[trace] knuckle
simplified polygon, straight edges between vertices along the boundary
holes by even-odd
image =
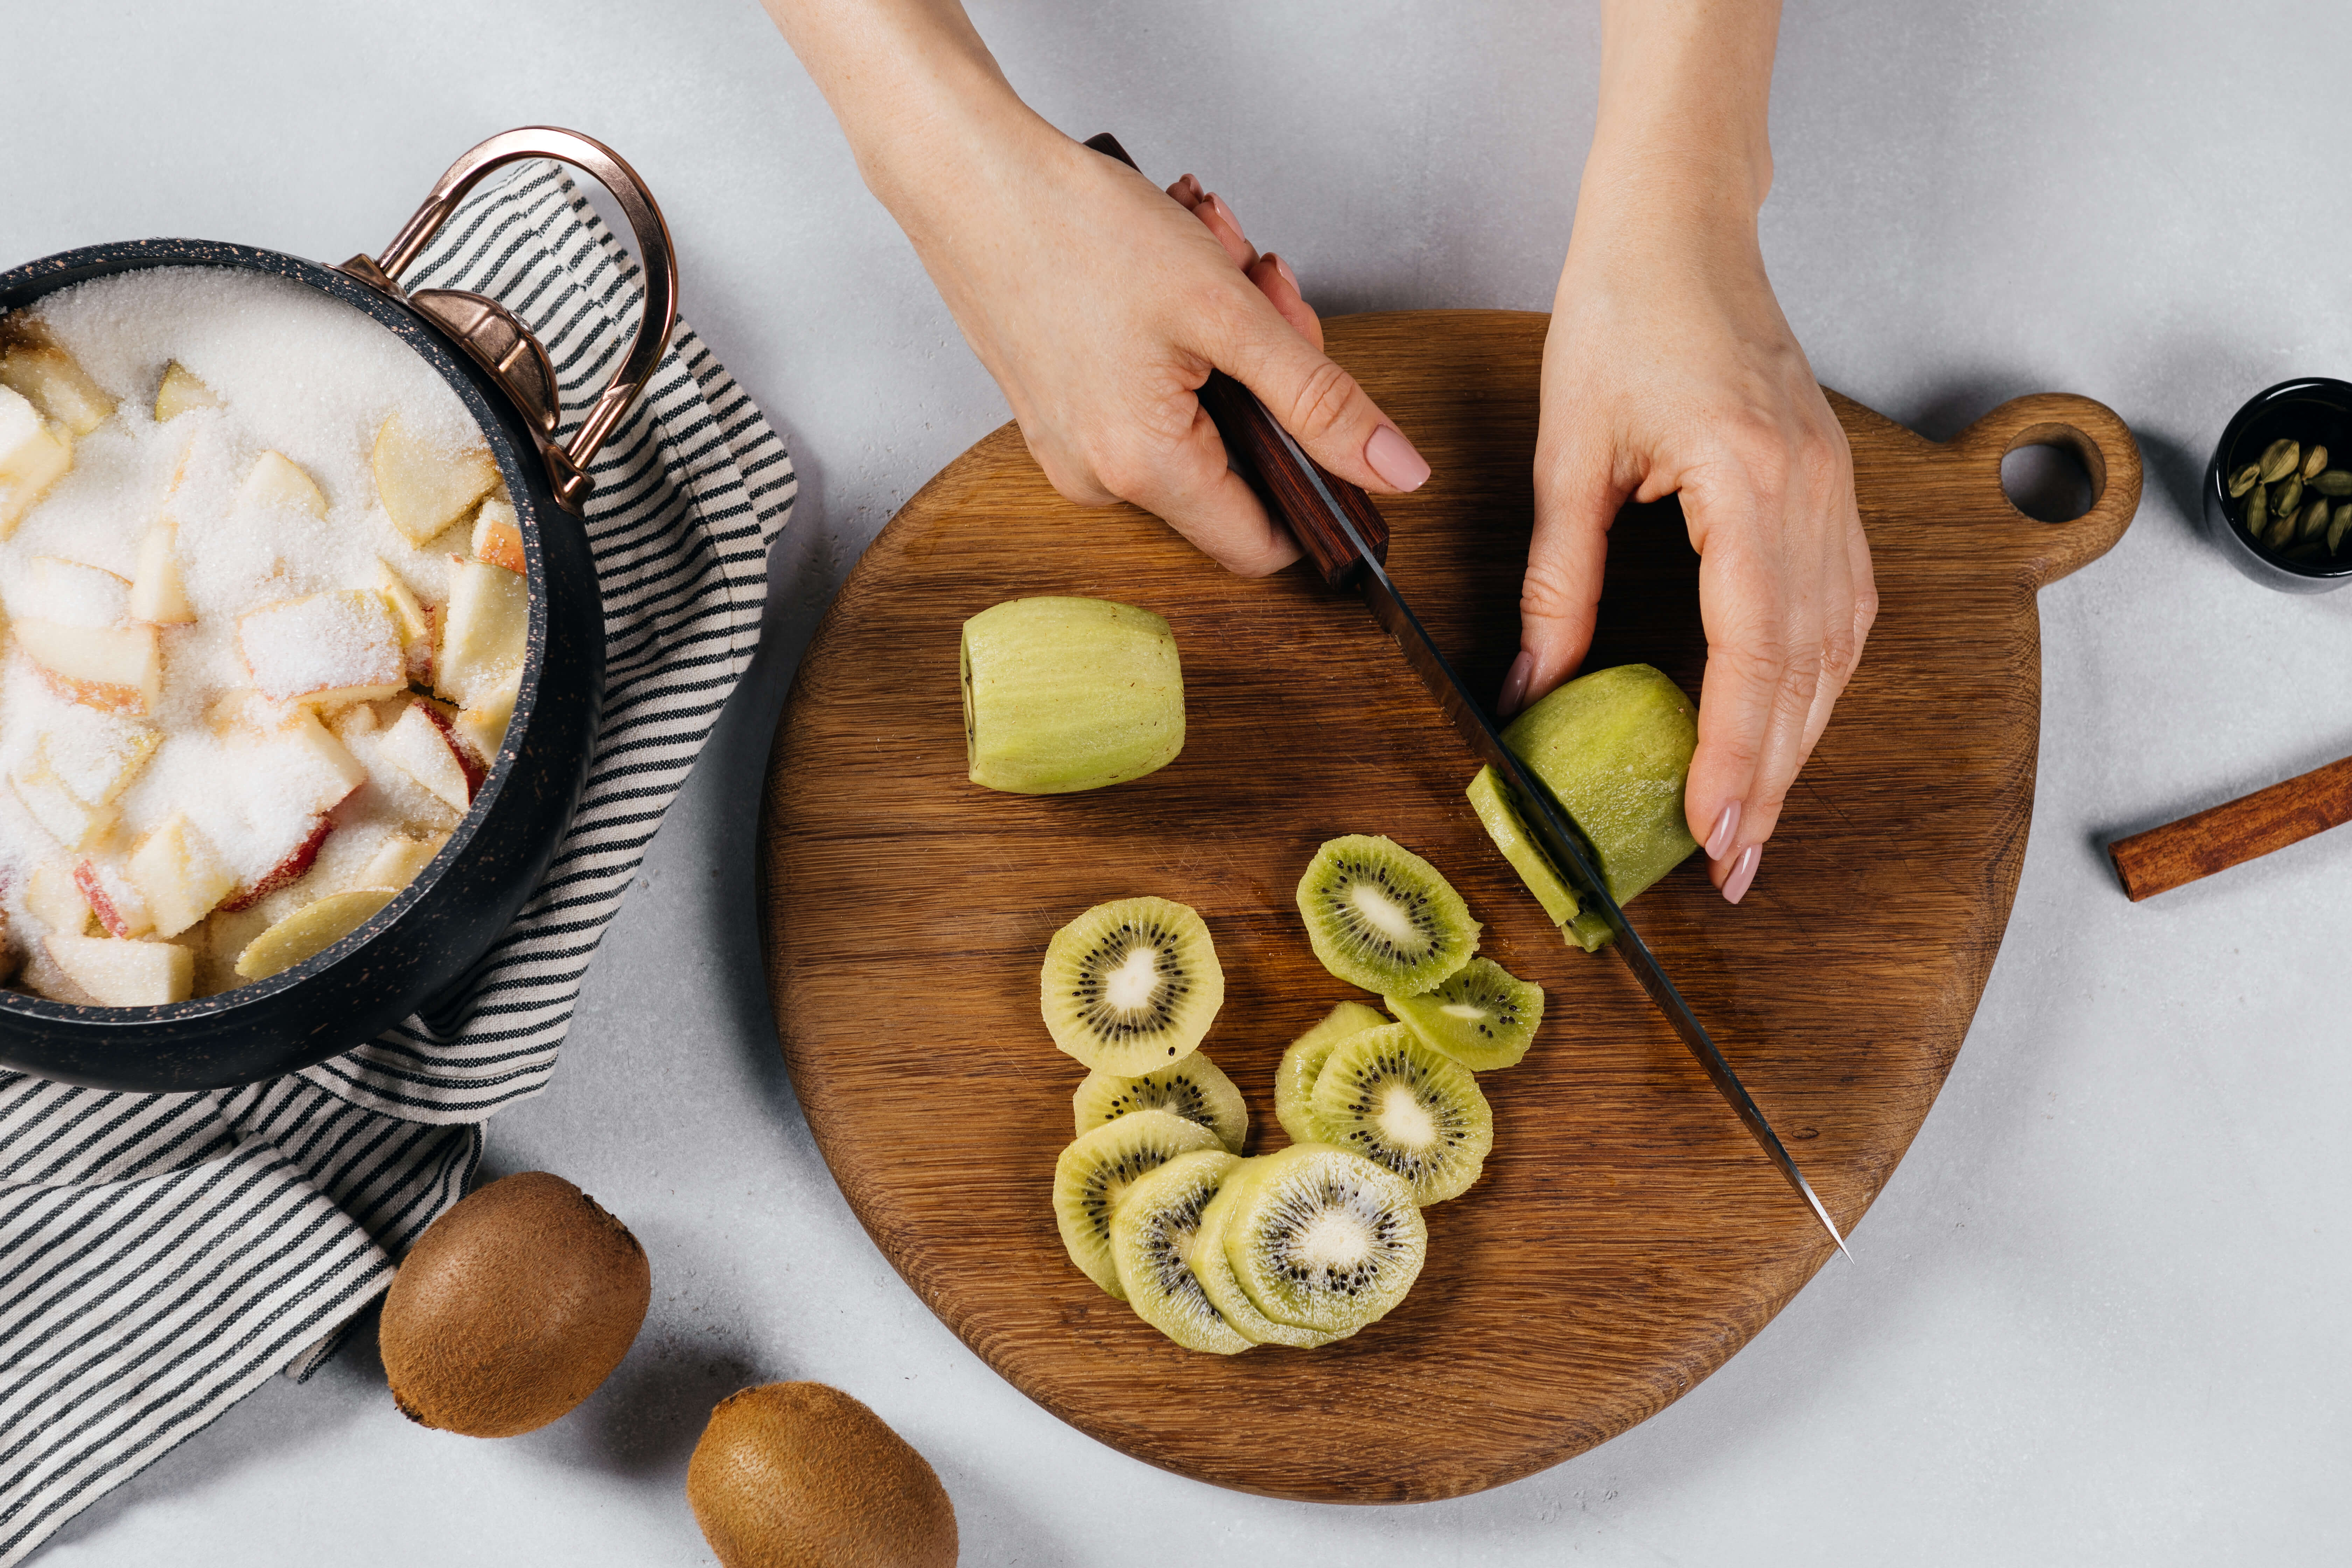
[[[1519,607],[1523,616],[1543,619],[1565,618],[1581,609],[1581,596],[1567,571],[1557,562],[1544,557],[1529,561],[1523,582]]]
[[[1336,363],[1327,359],[1318,361],[1292,398],[1286,422],[1293,433],[1303,440],[1318,440],[1337,429],[1349,416],[1358,392],[1352,377]]]

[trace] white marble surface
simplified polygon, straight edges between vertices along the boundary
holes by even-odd
[[[1061,1426],[997,1380],[916,1301],[854,1222],[815,1152],[779,1062],[757,966],[747,854],[768,732],[815,616],[865,542],[923,479],[1004,416],[1002,404],[855,171],[815,93],[751,1],[131,5],[0,0],[0,265],[99,240],[170,234],[250,241],[330,260],[379,247],[451,156],[487,132],[534,121],[579,126],[622,148],[658,190],[681,247],[687,313],[778,422],[804,475],[762,654],[607,941],[552,1091],[492,1124],[492,1169],[553,1167],[625,1215],[655,1259],[656,1306],[615,1382],[555,1427],[496,1446],[422,1432],[395,1415],[364,1346],[305,1387],[274,1384],[69,1525],[45,1560],[66,1563],[707,1563],[680,1489],[685,1458],[710,1402],[748,1381],[817,1376],[865,1397],[932,1459],[957,1503],[968,1563],[1085,1564],[1336,1559],[1364,1565],[1548,1563],[2295,1563],[2338,1560],[2351,1519],[2352,1358],[2345,1355],[2352,1038],[2342,979],[2352,934],[2352,835],[2339,833],[2142,908],[2124,902],[2098,844],[2352,750],[2352,595],[2294,601],[2235,576],[2184,510],[2209,443],[2238,398],[2276,379],[2352,365],[2343,153],[2352,12],[2310,0],[1791,4],[1774,100],[1779,181],[1765,228],[1780,295],[1823,380],[1937,436],[2015,392],[2069,389],[2116,406],[2145,442],[2150,483],[2137,524],[2112,556],[2047,593],[2041,792],[2014,920],[1967,1046],[1923,1134],[1858,1234],[1859,1262],[1830,1269],[1726,1370],[1647,1425],[1579,1459],[1498,1491],[1440,1505],[1355,1511],[1220,1492],[1136,1464]],[[1322,308],[1548,304],[1591,113],[1598,21],[1590,4],[984,0],[975,14],[1033,102],[1076,135],[1111,126],[1152,170],[1196,169],[1295,264]]]

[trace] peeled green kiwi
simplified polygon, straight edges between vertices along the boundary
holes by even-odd
[[[1183,1348],[1219,1354],[1238,1354],[1255,1344],[1227,1322],[1204,1292],[1188,1261],[1197,1243],[1200,1217],[1229,1173],[1242,1162],[1222,1150],[1204,1150],[1179,1155],[1133,1182],[1117,1203],[1110,1229],[1110,1248],[1117,1274],[1130,1307],[1144,1320]]]
[[[1434,989],[1415,996],[1385,998],[1391,1010],[1425,1043],[1465,1067],[1477,1071],[1510,1067],[1522,1059],[1540,1023],[1545,1005],[1541,986],[1517,979],[1489,959],[1475,959]]]
[[[888,1564],[892,1568],[955,1568],[959,1535],[951,1502],[929,1464],[860,1401],[825,1384],[796,1381],[748,1388],[717,1405],[689,1462],[685,1489],[694,1514],[722,1568],[830,1568],[834,1565]]]
[[[1239,1155],[1246,1139],[1249,1120],[1245,1101],[1238,1087],[1202,1052],[1197,1050],[1171,1065],[1138,1077],[1119,1076],[1097,1069],[1089,1073],[1073,1096],[1076,1131],[1081,1134],[1138,1110],[1163,1109],[1213,1130],[1227,1151]]]
[[[1315,952],[1328,970],[1341,980],[1384,995],[1412,995],[1433,987],[1465,963],[1475,950],[1480,929],[1460,897],[1430,863],[1385,837],[1352,834],[1322,845],[1299,882],[1296,896]]]
[[[1180,1154],[1221,1146],[1214,1131],[1165,1110],[1144,1110],[1127,1115],[1078,1137],[1063,1151],[1056,1163],[1053,1201],[1061,1237],[1072,1258],[1086,1275],[1114,1298],[1126,1300],[1110,1251],[1111,1216],[1130,1184]]]
[[[1340,1042],[1319,1074],[1312,1102],[1314,1124],[1325,1140],[1394,1173],[1410,1185],[1416,1204],[1426,1205],[1454,1197],[1475,1181],[1493,1142],[1492,1112],[1471,1071],[1429,1046],[1402,1024],[1365,1032]]]
[[[1120,1076],[1139,1076],[1190,1055],[1207,1032],[1223,999],[1223,979],[1206,925],[1191,907],[1162,899],[1143,897],[1111,901],[1088,910],[1057,931],[1049,943],[1041,973],[1041,1006],[1045,1022],[1057,1047],[1091,1068]]]
[[[1075,597],[1037,597],[1002,603],[969,619],[962,628],[961,659],[970,778],[986,788],[1024,795],[1067,793],[1122,783],[1154,772],[1180,754],[1186,732],[1183,687],[1176,643],[1164,618],[1143,609],[1110,601]]]
[[[625,1226],[570,1183],[544,1172],[509,1174],[467,1196],[426,1229],[399,1268],[382,1310],[380,1336],[383,1361],[396,1406],[409,1418],[429,1427],[483,1437],[515,1436],[545,1426],[575,1407],[600,1385],[623,1359],[642,1324],[650,1299],[650,1271],[644,1250]]]
[[[1242,1289],[1225,1250],[1226,1222],[1240,1205],[1244,1176],[1253,1171],[1258,1162],[1246,1160],[1226,1174],[1214,1197],[1202,1212],[1188,1257],[1189,1265],[1207,1300],[1237,1333],[1255,1343],[1314,1349],[1339,1336],[1331,1332],[1301,1328],[1265,1317]]]
[[[1276,1071],[1275,1092],[1277,1120],[1293,1142],[1324,1142],[1314,1130],[1310,1105],[1314,1086],[1333,1048],[1345,1037],[1390,1022],[1377,1008],[1353,1001],[1338,1004],[1320,1022],[1287,1047]]]
[[[1223,1217],[1223,1248],[1239,1285],[1260,1312],[1274,1321],[1340,1339],[1376,1321],[1402,1300],[1420,1272],[1426,1252],[1427,1228],[1405,1181],[1371,1162],[1328,1144],[1297,1144],[1252,1163],[1254,1168],[1238,1175],[1233,1209]]]

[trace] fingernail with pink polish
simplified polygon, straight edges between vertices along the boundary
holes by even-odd
[[[1395,490],[1402,492],[1418,489],[1430,476],[1431,467],[1404,436],[1391,426],[1382,425],[1370,437],[1364,454],[1367,464],[1382,481]]]
[[[1741,802],[1734,801],[1725,806],[1705,845],[1706,854],[1710,860],[1720,860],[1732,848],[1741,811]]]
[[[1234,230],[1237,236],[1243,233],[1242,227],[1231,209],[1217,195],[1212,193],[1204,196],[1202,204],[1220,216]]]
[[[1287,262],[1277,254],[1268,253],[1267,258],[1273,261],[1278,272],[1288,285],[1296,291],[1303,292],[1295,273]]]
[[[1522,650],[1516,658],[1507,671],[1497,702],[1497,711],[1501,718],[1509,719],[1518,711],[1523,703],[1532,675],[1534,661],[1531,652]]]
[[[1727,900],[1734,904],[1739,903],[1754,880],[1760,861],[1761,845],[1751,845],[1742,851],[1733,865],[1720,889]]]

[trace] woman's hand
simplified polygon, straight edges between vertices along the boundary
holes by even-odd
[[[1761,118],[1777,7],[1721,0],[1627,0],[1610,8],[1601,116],[1547,339],[1535,479],[1537,517],[1522,603],[1522,647],[1499,703],[1507,714],[1558,685],[1585,657],[1602,584],[1607,531],[1622,503],[1678,494],[1700,565],[1701,607],[1709,648],[1685,810],[1719,889],[1735,903],[1748,891],[1785,798],[1854,668],[1877,606],[1867,545],[1857,516],[1848,445],[1773,297],[1756,239],[1755,215],[1770,175]],[[1711,88],[1704,78],[1726,70],[1741,91]],[[1678,94],[1696,88],[1704,108],[1678,106]]]

